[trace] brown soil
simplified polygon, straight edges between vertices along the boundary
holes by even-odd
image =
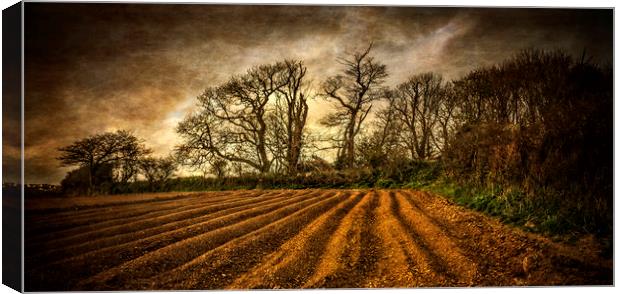
[[[26,210],[26,291],[63,290],[220,289],[340,288],[535,285],[610,285],[613,281],[613,261],[602,258],[593,238],[585,238],[575,245],[560,243],[504,225],[496,220],[453,204],[441,197],[424,192],[405,190],[278,190],[198,193],[175,196],[140,195],[139,201],[110,201],[81,200],[88,206],[55,207],[53,203],[37,204],[36,210]]]

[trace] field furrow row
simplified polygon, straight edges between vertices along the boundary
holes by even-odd
[[[233,224],[226,225],[199,235],[176,242],[136,258],[81,282],[78,288],[88,288],[92,287],[105,289],[111,282],[116,286],[134,283],[154,276],[160,273],[171,270],[196,258],[208,251],[225,243],[253,232],[278,220],[293,214],[298,211],[306,209],[317,203],[322,203],[326,200],[335,199],[334,193],[328,193],[319,196],[287,203],[283,207],[245,219]]]
[[[46,237],[40,232],[59,231],[69,228],[74,228],[82,226],[89,226],[103,222],[116,221],[123,221],[135,217],[139,217],[144,215],[182,208],[188,205],[198,205],[210,203],[217,203],[223,201],[233,201],[237,199],[260,195],[263,193],[256,191],[249,191],[230,196],[229,193],[220,193],[206,197],[200,194],[196,195],[186,196],[179,199],[164,199],[160,201],[143,203],[129,203],[116,206],[108,206],[101,208],[90,208],[85,211],[79,210],[60,215],[30,216],[29,224],[31,224],[28,229],[27,234],[38,237]]]
[[[256,266],[234,280],[227,288],[232,289],[244,289],[249,288],[253,289],[294,288],[304,283],[314,273],[314,269],[326,250],[330,238],[351,209],[361,201],[365,195],[359,191],[352,194],[348,200],[341,203],[311,223],[293,238],[286,242],[275,251],[264,257],[262,261]]]
[[[39,248],[50,248],[31,256],[34,261],[41,263],[63,259],[74,255],[142,239],[201,223],[219,217],[224,216],[248,209],[257,208],[271,203],[282,204],[282,198],[286,197],[288,201],[292,196],[285,192],[281,192],[253,198],[233,203],[205,205],[197,209],[190,209],[182,213],[176,212],[153,218],[131,222],[116,227],[104,228],[100,230],[87,231],[64,239],[56,239],[45,246]],[[58,244],[63,240],[66,244]]]
[[[265,193],[265,195],[250,198],[236,199],[223,201],[200,203],[194,203],[173,209],[155,212],[122,220],[105,221],[83,227],[78,227],[56,232],[50,233],[54,238],[47,237],[45,240],[52,240],[45,243],[44,247],[51,248],[63,248],[72,244],[78,244],[104,237],[112,236],[140,231],[156,226],[178,220],[185,219],[189,219],[228,208],[237,207],[249,203],[280,195],[283,193]],[[30,242],[36,246],[41,246],[36,240]]]
[[[31,219],[37,219],[29,233],[47,229],[46,233],[33,235],[27,248],[26,275],[28,291],[70,290],[257,289],[410,287],[534,284],[569,284],[573,282],[606,281],[609,265],[601,261],[588,261],[571,248],[503,225],[492,219],[456,206],[428,193],[405,190],[328,190],[314,189],[229,192],[197,194],[176,199],[165,198],[75,211],[75,220],[70,211],[38,211]],[[535,262],[530,268],[523,268],[527,257]]]

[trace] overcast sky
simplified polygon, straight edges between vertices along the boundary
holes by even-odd
[[[599,63],[611,63],[613,43],[612,10],[440,8],[388,7],[179,5],[121,4],[69,4],[25,3],[25,183],[59,183],[68,169],[59,167],[57,148],[94,133],[122,129],[131,130],[159,155],[165,155],[178,143],[174,128],[184,115],[194,109],[195,97],[206,88],[224,82],[232,75],[242,73],[251,66],[291,58],[304,59],[315,85],[342,69],[336,59],[374,42],[373,55],[387,66],[389,74],[388,85],[395,85],[415,73],[434,71],[449,79],[457,78],[477,67],[497,63],[525,48],[562,49],[576,56],[584,50]],[[315,121],[329,111],[332,105],[320,99],[310,104],[310,125],[316,128]],[[9,155],[18,153],[18,147],[5,142],[3,149]]]

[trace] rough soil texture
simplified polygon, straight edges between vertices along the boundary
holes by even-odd
[[[217,192],[171,195],[141,195],[138,201],[83,201],[84,206],[43,203],[26,212],[26,291],[68,290],[221,289],[357,288],[552,285],[611,285],[613,278],[613,260],[600,258],[600,251],[592,238],[586,238],[574,245],[563,244],[501,224],[496,220],[456,205],[441,197],[424,192],[405,190],[260,190]]]

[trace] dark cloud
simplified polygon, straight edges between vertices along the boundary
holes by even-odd
[[[123,128],[132,130],[159,154],[165,154],[177,143],[173,128],[192,107],[194,98],[202,90],[254,65],[289,58],[305,59],[312,79],[317,83],[341,69],[334,59],[374,41],[374,55],[387,65],[391,75],[388,82],[393,85],[405,79],[408,74],[424,71],[435,71],[453,79],[478,66],[498,62],[525,48],[563,49],[578,56],[584,48],[599,62],[610,62],[612,58],[612,10],[519,9],[301,6],[254,6],[146,4],[71,4],[25,3],[25,68],[26,182],[59,182],[67,171],[58,166],[56,149],[82,137],[98,132]],[[315,101],[311,110],[311,120],[320,117],[328,107],[318,107],[324,101]]]

